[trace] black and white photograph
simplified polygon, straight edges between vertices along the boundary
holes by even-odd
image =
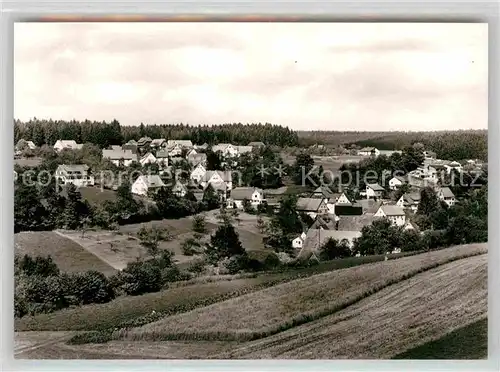
[[[17,22],[14,26],[14,263],[14,359],[278,359],[359,360],[486,359],[488,355],[488,23],[262,22],[256,17],[250,22],[133,22],[116,19],[112,22]]]

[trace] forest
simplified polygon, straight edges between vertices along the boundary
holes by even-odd
[[[173,139],[188,139],[197,144],[206,143],[210,145],[221,143],[231,143],[237,145],[247,145],[251,142],[256,141],[264,142],[268,145],[287,146],[298,146],[298,138],[297,133],[286,127],[270,124],[246,124],[238,123],[209,126],[207,125],[195,126],[180,124],[153,125],[123,126],[116,120],[110,122],[102,121],[84,121],[40,120],[35,118],[27,122],[22,122],[17,119],[14,123],[14,144],[20,139],[31,140],[38,146],[46,144],[52,146],[58,139],[69,140],[74,140],[78,143],[93,143],[103,148],[112,145],[119,145],[132,139],[137,140],[142,137]]]

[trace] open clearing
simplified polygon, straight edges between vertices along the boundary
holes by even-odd
[[[39,358],[138,359],[210,359],[238,358],[321,359],[351,359],[370,358],[384,359],[398,357],[403,350],[417,351],[423,347],[441,342],[440,350],[427,348],[427,355],[435,359],[464,358],[463,353],[468,353],[470,358],[485,358],[487,325],[484,319],[487,313],[487,255],[480,255],[454,261],[416,275],[411,278],[390,286],[334,314],[263,339],[249,342],[193,341],[114,341],[103,344],[67,345],[61,342],[53,343],[21,353],[18,358],[34,359]],[[470,327],[474,328],[475,353],[471,355],[459,342],[470,337]],[[468,323],[469,327],[459,328]]]
[[[15,242],[15,252],[22,255],[27,254],[31,256],[46,256],[50,255],[62,272],[82,272],[90,270],[100,271],[106,275],[113,275],[116,271],[114,268],[70,239],[62,236],[56,232],[22,232],[15,234],[14,238]]]
[[[265,337],[331,314],[348,306],[387,286],[403,280],[421,272],[457,259],[487,252],[487,244],[473,244],[460,246],[384,262],[379,262],[317,275],[279,285],[171,317],[120,333],[118,337],[130,340],[247,340]]]

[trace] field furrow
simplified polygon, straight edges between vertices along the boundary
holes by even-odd
[[[477,255],[487,251],[486,243],[454,247],[391,261],[380,262],[313,276],[283,284],[174,316],[136,328],[119,332],[116,337],[122,339],[139,340],[249,340],[269,336],[332,314],[384,288],[424,271],[460,258]]]

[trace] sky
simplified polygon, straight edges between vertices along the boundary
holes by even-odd
[[[487,129],[488,85],[488,24],[372,23],[269,23],[16,23],[14,32],[14,117],[21,120],[33,118],[111,120],[115,118],[123,125],[182,123],[194,125],[237,122],[246,123],[267,122],[287,126],[295,130],[320,130],[363,131],[475,129]]]

